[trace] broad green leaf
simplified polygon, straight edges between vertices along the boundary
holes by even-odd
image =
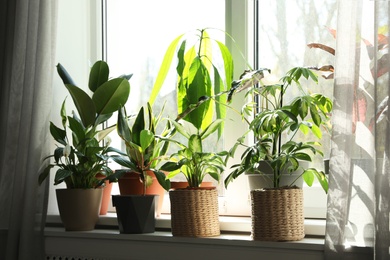
[[[171,172],[173,172],[181,168],[182,165],[176,162],[167,162],[161,166],[160,169],[164,171]]]
[[[188,143],[188,147],[192,154],[197,153],[202,153],[202,144],[201,137],[198,135],[191,135],[191,136]]]
[[[136,165],[133,163],[127,158],[119,156],[111,156],[112,160],[122,166],[127,168],[131,170],[135,170],[136,169]]]
[[[62,129],[61,129],[56,126],[51,122],[50,123],[50,132],[53,138],[58,142],[64,145],[66,145],[67,144],[65,138],[66,140],[66,131]]]
[[[210,76],[206,68],[200,59],[196,58],[190,68],[189,81],[188,90],[187,88],[186,96],[189,101],[189,104],[196,104],[202,96],[212,96],[212,86]],[[204,129],[207,125],[211,123],[213,114],[210,105],[210,101],[206,101],[189,114],[185,119],[190,122],[198,129]],[[185,110],[184,106],[182,109]]]
[[[96,109],[94,103],[87,93],[86,93],[81,89],[73,85],[67,84],[66,87],[70,93],[72,97],[74,103],[81,118],[83,124],[86,128],[94,124],[95,120],[96,113]]]
[[[317,126],[316,125],[312,125],[311,130],[314,135],[318,138],[321,139],[322,137],[322,133],[321,129]]]
[[[62,182],[68,177],[72,175],[73,174],[72,171],[67,170],[63,169],[58,169],[56,173],[54,181],[54,185],[60,184]]]
[[[314,174],[312,170],[310,169],[306,169],[308,170],[305,170],[302,176],[306,184],[310,187],[311,187],[314,181]]]
[[[171,187],[171,183],[170,183],[169,179],[167,179],[165,174],[163,172],[159,171],[153,171],[153,172],[155,175],[160,185],[167,191],[169,191],[170,187]]]
[[[318,113],[315,105],[310,105],[310,114],[313,121],[316,126],[320,126],[322,121],[320,115]]]
[[[97,61],[93,66],[91,69],[89,77],[89,89],[93,92],[94,92],[104,83],[108,81],[109,75],[109,68],[106,62],[102,61]]]
[[[152,105],[153,105],[156,98],[164,82],[170,68],[175,52],[177,46],[181,39],[183,35],[180,35],[172,41],[167,50],[165,54],[159,71],[155,82],[148,102]]]
[[[115,78],[104,83],[97,89],[93,95],[92,100],[95,105],[97,114],[105,114],[112,113],[118,110],[122,106],[126,104],[130,91],[130,86],[129,82],[125,79],[121,78]]]
[[[149,130],[142,130],[140,134],[140,144],[143,151],[145,151],[150,145],[154,140],[154,134]]]

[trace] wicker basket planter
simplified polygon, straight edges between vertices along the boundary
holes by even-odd
[[[218,194],[216,189],[213,187],[211,188],[181,189],[171,190],[169,192],[171,207],[171,220],[172,236],[205,237],[216,236],[220,235],[220,229],[218,211]]]
[[[251,190],[252,211],[252,236],[254,240],[271,241],[294,241],[303,239],[305,235],[304,232],[303,196],[303,189],[295,187],[293,188],[265,189],[255,190]]]

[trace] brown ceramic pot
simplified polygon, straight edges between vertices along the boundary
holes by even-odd
[[[98,188],[98,189],[56,189],[57,200],[60,216],[66,231],[89,231],[94,229],[97,222],[99,218],[99,213],[100,209],[103,190]]]

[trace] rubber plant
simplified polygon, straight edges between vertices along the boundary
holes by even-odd
[[[202,130],[206,129],[214,119],[221,119],[225,118],[226,112],[226,98],[221,95],[216,95],[216,93],[223,93],[230,89],[231,84],[233,77],[233,62],[231,54],[225,44],[211,37],[209,32],[216,29],[207,28],[195,30],[195,33],[191,32],[180,35],[173,40],[169,46],[166,52],[154,85],[152,91],[149,101],[152,106],[172,66],[175,55],[177,59],[175,65],[178,79],[177,84],[177,107],[179,115],[183,115],[183,119],[189,122],[196,128]],[[218,135],[221,136],[223,132],[223,122],[218,129]]]
[[[50,132],[57,144],[53,154],[45,158],[45,160],[53,158],[54,162],[49,164],[39,175],[39,185],[49,176],[51,168],[58,167],[54,180],[55,185],[65,182],[67,187],[72,189],[79,188],[83,189],[92,188],[96,188],[104,183],[95,178],[97,173],[101,173],[107,175],[112,174],[112,170],[107,166],[107,162],[110,152],[120,152],[113,148],[109,147],[109,143],[103,141],[107,134],[115,128],[102,129],[101,124],[107,121],[118,108],[123,106],[127,101],[130,91],[130,85],[128,81],[132,75],[125,75],[115,78],[109,79],[109,67],[107,63],[103,61],[97,61],[90,70],[88,86],[92,94],[90,95],[76,85],[71,77],[64,67],[60,64],[57,65],[57,71],[69,93],[78,112],[71,115],[67,115],[66,108],[66,97],[63,102],[60,113],[62,125],[60,128],[50,121]]]
[[[245,149],[241,157],[241,162],[232,166],[232,171],[226,178],[224,182],[226,187],[236,178],[245,172],[256,173],[262,173],[258,167],[260,161],[267,161],[273,169],[273,188],[279,188],[280,179],[287,173],[291,173],[301,167],[299,162],[306,161],[311,162],[314,155],[324,156],[321,150],[322,128],[326,126],[332,107],[332,101],[321,93],[308,93],[301,83],[303,77],[308,81],[304,83],[318,84],[318,76],[308,68],[296,67],[287,72],[278,84],[268,85],[262,85],[260,80],[265,69],[245,73],[240,80],[236,81],[229,97],[233,96],[233,92],[248,89],[247,94],[259,95],[261,101],[259,107],[255,106],[256,112],[252,120],[248,121],[249,129],[235,144],[230,151],[230,157],[234,157],[237,147],[241,146]],[[328,189],[327,177],[323,172],[313,168],[303,169],[302,177],[310,187],[316,177],[326,193]],[[299,94],[290,101],[286,100],[285,94],[288,89],[296,87]],[[253,133],[255,140],[254,145],[247,145],[243,142],[248,133]],[[309,137],[309,142],[297,137],[298,131]],[[243,109],[244,112],[253,111],[253,102]]]
[[[169,143],[162,138],[168,138],[174,135],[175,131],[168,122],[166,126],[162,131],[160,135],[156,134],[157,128],[162,117],[163,108],[156,118],[153,114],[152,108],[148,102],[147,107],[147,121],[145,117],[144,107],[141,107],[136,117],[132,126],[129,125],[129,118],[126,114],[125,108],[119,109],[118,113],[117,130],[118,134],[124,142],[126,146],[126,153],[121,153],[121,155],[113,155],[111,158],[120,165],[127,169],[116,170],[115,173],[107,177],[110,182],[114,182],[121,178],[127,171],[131,171],[137,173],[141,181],[144,185],[144,195],[147,187],[151,184],[152,178],[146,173],[152,172],[156,177],[161,186],[168,191],[170,188],[170,181],[166,177],[165,173],[158,169],[157,167],[163,160],[167,158],[166,154],[168,150]]]

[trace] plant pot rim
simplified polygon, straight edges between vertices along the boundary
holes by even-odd
[[[263,192],[268,191],[285,190],[290,190],[297,189],[302,190],[302,188],[295,185],[291,186],[284,186],[276,188],[274,187],[270,188],[266,188],[256,189],[252,191],[256,191]]]
[[[133,194],[129,195],[131,194],[126,195],[116,194],[114,195],[110,195],[113,197],[151,197],[160,196],[157,194],[147,194],[143,195],[139,194]]]
[[[213,190],[217,188],[214,186],[207,187],[207,186],[205,187],[194,187],[178,188],[171,188],[170,191],[187,190]]]

